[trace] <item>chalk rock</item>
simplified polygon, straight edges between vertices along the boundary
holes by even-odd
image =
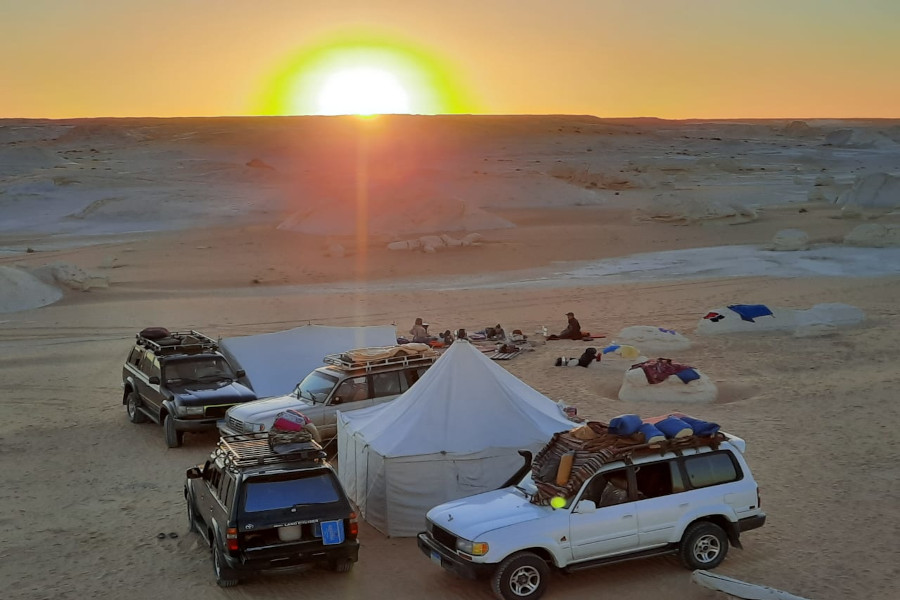
[[[629,344],[651,353],[664,353],[691,348],[691,342],[686,336],[673,330],[650,326],[630,326],[621,330],[616,337],[617,343]]]
[[[469,246],[477,244],[481,242],[483,238],[481,234],[472,232],[466,235],[462,238],[461,242],[463,246]]]
[[[448,247],[455,247],[462,246],[462,241],[454,238],[446,234],[441,234],[440,237],[444,245]]]
[[[425,251],[428,252],[427,248],[431,248],[431,252],[435,251],[436,249],[444,247],[444,243],[441,237],[436,235],[427,235],[419,237],[419,242]]]
[[[865,208],[895,208],[900,207],[900,178],[886,173],[872,173],[862,177],[858,177],[851,188],[841,193],[836,200],[836,204],[845,206],[850,205]]]
[[[805,231],[797,229],[785,229],[776,233],[773,239],[772,245],[772,249],[778,251],[792,251],[805,250],[809,249],[809,238]]]
[[[650,384],[643,370],[639,367],[630,369],[625,372],[622,385],[618,393],[619,399],[625,402],[667,402],[678,405],[680,403],[709,403],[716,400],[718,392],[716,385],[710,378],[696,369],[699,379],[684,383],[677,375],[672,375],[662,382]]]
[[[844,243],[848,245],[864,247],[880,247],[878,248],[900,246],[900,225],[893,224],[868,223],[859,225],[849,232],[844,238]]]

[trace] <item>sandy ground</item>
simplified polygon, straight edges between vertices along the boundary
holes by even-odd
[[[324,231],[317,235],[277,227],[296,211],[277,190],[319,189],[317,173],[293,172],[284,187],[246,175],[204,188],[200,170],[173,189],[167,175],[201,145],[211,153],[276,162],[288,152],[325,161],[254,132],[238,134],[239,125],[214,122],[218,137],[200,135],[192,121],[153,121],[167,136],[161,141],[130,125],[116,135],[68,122],[8,123],[0,131],[5,156],[40,156],[3,179],[0,266],[37,267],[60,260],[104,276],[109,287],[71,292],[50,306],[0,314],[0,466],[6,478],[0,490],[0,575],[4,598],[259,598],[491,598],[488,584],[457,579],[428,563],[411,539],[389,539],[362,523],[360,562],[347,576],[321,571],[260,576],[230,590],[216,588],[208,553],[187,528],[182,492],[184,470],[206,458],[216,436],[188,434],[184,448],[166,450],[159,427],[129,424],[121,403],[120,368],[136,330],[149,325],[198,329],[216,337],[268,332],[304,324],[361,325],[396,323],[401,333],[420,315],[436,330],[501,324],[530,334],[543,325],[559,330],[572,309],[586,330],[614,337],[626,325],[653,325],[688,334],[694,346],[670,358],[694,365],[718,383],[719,399],[712,405],[626,404],[616,398],[627,363],[608,360],[596,369],[553,368],[556,356],[580,354],[584,342],[549,342],[502,365],[551,398],[577,406],[581,415],[605,421],[627,411],[649,416],[682,409],[743,437],[769,520],[764,528],[747,533],[717,572],[813,599],[897,598],[898,586],[898,412],[894,388],[900,381],[896,360],[900,276],[728,277],[564,281],[554,274],[594,261],[645,252],[741,244],[768,244],[779,229],[802,228],[816,244],[837,244],[859,222],[842,218],[833,203],[808,201],[815,177],[827,167],[838,188],[868,165],[877,170],[899,154],[892,146],[822,147],[820,138],[785,137],[783,124],[656,124],[598,123],[547,117],[517,127],[502,119],[459,131],[442,124],[427,139],[434,154],[445,151],[440,141],[453,140],[452,161],[442,154],[439,181],[464,180],[487,158],[515,172],[539,161],[565,160],[572,170],[603,170],[642,158],[642,179],[620,189],[608,169],[601,189],[579,186],[556,202],[530,202],[528,191],[538,178],[515,187],[515,201],[476,204],[515,226],[484,231],[482,244],[427,253],[388,251],[385,242],[410,236],[378,230],[359,237]],[[742,302],[803,309],[822,302],[844,302],[865,310],[866,323],[823,338],[799,338],[783,333],[703,337],[693,334],[698,320],[710,307]],[[697,587],[673,557],[554,576],[545,597],[716,598],[714,593]],[[688,189],[711,199],[758,199],[759,218],[740,225],[673,224],[636,218],[631,203],[646,205],[658,190]],[[146,165],[146,183],[133,190],[134,174],[83,176],[71,195],[56,184],[41,188],[59,165],[46,162],[77,150],[90,154]],[[748,144],[757,150],[754,170],[730,174],[710,167],[683,170],[672,188],[672,153],[730,156]],[[163,196],[188,192],[193,211],[185,222],[161,210]],[[278,202],[247,208],[236,188],[257,185]],[[229,189],[239,213],[205,220]],[[104,216],[96,202],[108,192],[131,208]],[[571,159],[575,146],[594,148],[591,165]],[[417,156],[423,150],[397,144],[385,156]],[[505,176],[493,170],[482,175],[499,195]],[[462,181],[455,192],[472,185],[474,198],[491,195],[476,183]],[[335,243],[344,247],[345,256],[328,256]],[[338,218],[359,216],[342,205]],[[194,145],[179,146],[178,131]],[[515,285],[526,279],[550,284]],[[159,532],[179,534],[158,541]]]

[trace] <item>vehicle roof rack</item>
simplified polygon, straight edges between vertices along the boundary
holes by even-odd
[[[219,347],[217,341],[195,330],[190,330],[186,332],[169,332],[167,336],[151,340],[140,333],[136,334],[137,344],[153,351],[159,355],[188,354],[197,354],[205,352],[217,352]]]
[[[370,372],[384,367],[430,365],[438,358],[439,354],[429,347],[423,348],[416,352],[412,353],[402,346],[389,346],[386,347],[360,348],[343,353],[327,354],[323,359],[324,363],[344,370]]]
[[[270,444],[268,432],[253,433],[222,436],[217,445],[214,455],[223,459],[225,468],[231,471],[237,471],[241,468],[277,464],[288,462],[302,462],[322,464],[327,454],[317,442],[311,441],[284,445],[286,451],[282,452],[273,450]]]

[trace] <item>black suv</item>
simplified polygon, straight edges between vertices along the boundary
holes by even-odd
[[[149,419],[164,426],[166,445],[171,448],[182,445],[184,432],[215,429],[217,422],[232,405],[257,399],[254,391],[237,381],[246,374],[241,370],[235,371],[218,349],[217,342],[193,329],[188,332],[170,332],[164,328],[155,327],[141,330],[124,365],[122,374],[124,391],[122,400],[131,423],[142,423]]]
[[[267,433],[223,436],[206,464],[187,470],[184,492],[190,529],[200,534],[210,546],[216,581],[222,588],[236,585],[242,577],[253,572],[321,565],[338,572],[349,572],[358,558],[358,524],[356,514],[322,448],[314,441],[292,444],[286,454],[271,450]]]

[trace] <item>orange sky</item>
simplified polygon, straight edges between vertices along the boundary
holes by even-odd
[[[255,3],[233,0],[0,0],[0,117],[197,116],[261,114],[265,94],[272,94],[273,79],[299,56],[348,31],[377,36],[425,53],[452,73],[452,89],[440,92],[460,96],[459,111],[494,114],[591,114],[603,117],[730,118],[900,117],[900,0],[707,0],[453,0],[344,0],[336,3],[313,0],[267,0]]]

